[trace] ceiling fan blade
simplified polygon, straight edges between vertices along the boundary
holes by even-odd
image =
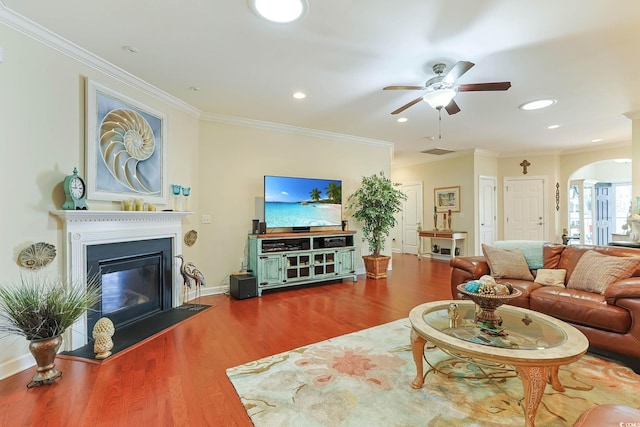
[[[449,115],[452,115],[457,113],[461,111],[455,100],[452,99],[449,104],[445,107],[445,109]]]
[[[386,86],[388,87],[384,87],[383,90],[425,90],[426,88],[422,86]]]
[[[443,80],[446,83],[453,83],[475,65],[474,63],[467,61],[459,61],[446,75]]]
[[[391,113],[393,115],[400,113],[410,107],[414,105],[423,100],[423,98],[421,97],[419,97],[401,107]]]
[[[511,82],[494,82],[492,83],[484,83],[466,84],[458,85],[456,89],[460,92],[481,91],[501,91],[508,90],[511,86]]]

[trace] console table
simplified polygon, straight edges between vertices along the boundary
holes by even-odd
[[[465,256],[465,244],[467,236],[467,232],[462,231],[444,230],[419,230],[418,260],[427,255],[434,259],[449,260],[455,256]],[[422,251],[422,238],[430,238],[429,250],[425,252]],[[433,247],[437,244],[437,249]]]

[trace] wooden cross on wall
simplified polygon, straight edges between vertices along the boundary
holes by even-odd
[[[523,167],[523,174],[527,174],[528,171],[527,170],[528,166],[532,165],[525,159],[519,165]]]

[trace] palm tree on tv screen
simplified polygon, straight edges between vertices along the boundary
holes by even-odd
[[[312,200],[316,202],[320,200],[321,193],[319,189],[315,188],[310,191],[310,196]]]
[[[339,185],[335,182],[330,182],[325,190],[328,196],[329,200],[333,203],[340,204],[341,202],[341,186]]]

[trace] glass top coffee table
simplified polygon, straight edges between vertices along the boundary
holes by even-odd
[[[492,362],[514,366],[523,384],[524,396],[525,426],[534,426],[536,412],[549,379],[554,390],[565,391],[558,378],[559,366],[573,362],[579,358],[587,351],[589,343],[586,337],[576,328],[550,316],[530,310],[513,306],[503,305],[496,310],[502,321],[500,333],[483,328],[482,323],[476,322],[476,306],[472,301],[458,300],[448,300],[422,304],[411,310],[409,318],[412,325],[411,338],[413,356],[416,366],[416,376],[410,385],[414,388],[422,388],[425,378],[423,366],[424,348],[427,341],[452,356],[467,359]]]

